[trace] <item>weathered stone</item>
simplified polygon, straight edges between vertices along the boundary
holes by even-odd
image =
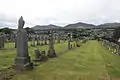
[[[35,61],[40,61],[40,57],[41,55],[39,49],[37,49],[39,48],[35,49],[34,54],[35,52]]]
[[[74,42],[73,46],[76,47],[76,44]]]
[[[17,39],[15,37],[15,48],[17,48]]]
[[[40,45],[40,41],[38,35],[37,38],[37,45]]]
[[[33,35],[32,39],[31,46],[35,47],[35,35]]]
[[[41,57],[40,61],[46,61],[48,59],[46,55],[46,52],[44,51],[41,52]]]
[[[40,38],[41,42],[41,45],[44,45],[43,40],[44,42],[44,38],[42,34],[41,36],[41,40]]]
[[[2,34],[0,37],[0,49],[3,49],[4,47],[4,36]]]
[[[72,50],[73,47],[71,43],[70,47]]]
[[[60,34],[56,35],[58,36],[57,39],[57,43],[60,43]]]
[[[18,24],[19,22],[18,26],[17,37],[17,54],[15,60],[15,64],[14,68],[18,70],[22,70],[31,69],[33,68],[33,64],[30,59],[30,57],[28,53],[28,49],[27,38],[27,34],[25,30],[23,28],[25,22],[22,17],[20,18]]]
[[[68,40],[68,50],[70,50],[71,49],[70,44],[70,37]]]
[[[44,39],[44,44],[47,45],[47,36],[45,36]]]
[[[53,36],[53,32],[51,31],[49,35],[49,48],[47,56],[51,58],[56,57],[56,53],[54,49],[54,43]]]

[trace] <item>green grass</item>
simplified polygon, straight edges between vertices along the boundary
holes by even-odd
[[[40,64],[31,71],[26,71],[21,74],[18,74],[14,76],[12,80],[120,80],[120,66],[119,61],[120,63],[120,57],[116,55],[115,55],[110,52],[98,42],[94,40],[92,41],[88,41],[86,44],[82,44],[82,46],[78,48],[68,51],[67,48],[67,43],[55,44],[55,49],[58,56],[58,57],[50,59],[46,62],[44,62]],[[13,64],[14,59],[16,52],[16,51],[14,48],[14,47],[13,43],[5,44],[8,45],[8,49],[2,50],[0,50],[0,61],[1,65],[5,65],[3,64],[9,65]],[[29,47],[29,52],[32,59],[34,59],[34,47]],[[40,47],[40,50],[44,50],[48,51],[48,47],[47,45],[45,46],[37,46]]]

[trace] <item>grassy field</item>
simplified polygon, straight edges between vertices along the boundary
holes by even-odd
[[[46,62],[41,63],[31,71],[26,71],[21,74],[18,74],[14,76],[12,80],[120,80],[120,63],[119,65],[120,60],[120,56],[115,55],[110,52],[98,42],[94,40],[93,41],[89,41],[85,44],[82,44],[81,47],[68,51],[67,48],[67,43],[56,44],[55,47],[56,52],[58,56],[58,57],[50,59]],[[7,44],[6,45],[6,49],[4,50],[0,50],[0,63],[1,67],[4,66],[9,66],[14,63],[14,59],[16,51],[14,48],[14,47],[13,43],[9,43]],[[29,52],[32,59],[34,59],[34,47],[29,47]],[[47,44],[46,46],[40,46],[40,50],[48,50]]]

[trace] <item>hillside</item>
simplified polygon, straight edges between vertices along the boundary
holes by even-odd
[[[35,30],[36,30],[49,29],[59,28],[61,26],[58,26],[50,24],[51,25],[37,25],[33,27],[31,28]]]
[[[116,28],[120,26],[120,23],[104,23],[106,24],[101,24],[96,27],[103,28],[112,28],[112,27]]]
[[[69,28],[83,28],[84,27],[85,28],[96,27],[95,25],[86,23],[78,22],[80,23],[69,24],[64,27]]]

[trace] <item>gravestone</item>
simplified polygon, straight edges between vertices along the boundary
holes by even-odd
[[[0,37],[0,49],[3,49],[4,47],[4,36],[2,34]]]
[[[38,47],[37,50],[36,48],[34,52],[35,54],[35,61],[40,61],[40,57],[41,55]]]
[[[24,22],[22,15],[18,22],[17,38],[17,55],[16,55],[14,68],[18,70],[22,70],[31,69],[33,68],[33,63],[31,61],[30,57],[28,53],[28,49],[27,38],[27,33],[26,32],[23,28],[23,27],[25,23],[25,20]]]
[[[17,48],[17,38],[15,38],[15,48]]]
[[[42,50],[41,55],[40,61],[46,61],[48,59],[46,55],[46,53],[47,52],[43,51]]]
[[[45,36],[44,39],[44,44],[47,45],[47,36]]]
[[[72,50],[73,47],[71,43],[70,47]]]
[[[56,57],[56,53],[54,47],[54,46],[53,33],[54,32],[50,31],[49,38],[49,48],[47,56],[51,58]]]
[[[40,45],[39,36],[37,34],[37,45]]]
[[[43,40],[44,42],[44,38],[42,34],[41,37],[41,45],[44,45]]]
[[[35,47],[35,35],[33,35],[32,38],[31,46]]]
[[[58,34],[57,37],[57,43],[60,43],[60,34]]]
[[[71,40],[71,39],[70,35],[71,36],[68,32],[68,50],[72,49],[71,48],[70,44]]]
[[[75,48],[76,46],[75,42],[74,44],[73,44]]]

